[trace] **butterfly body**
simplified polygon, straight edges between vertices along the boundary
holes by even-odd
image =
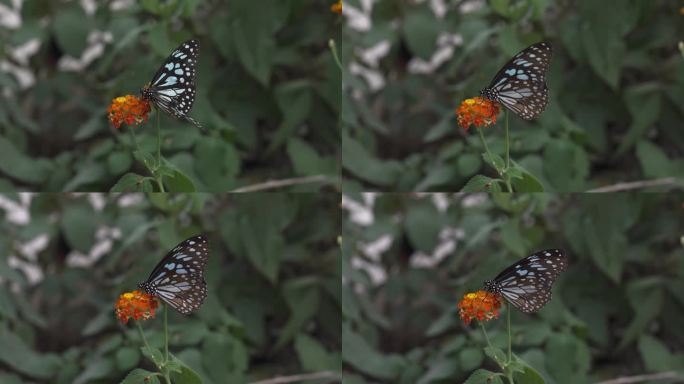
[[[554,282],[561,272],[565,270],[568,264],[567,259],[563,251],[558,249],[550,249],[537,252],[513,264],[496,276],[494,280],[485,281],[485,290],[501,295],[522,312],[529,313],[535,312],[542,308],[551,298],[551,289]]]
[[[189,314],[200,307],[207,295],[206,283],[204,279],[203,273],[208,257],[208,241],[203,235],[197,235],[182,242],[169,252],[156,266],[146,281],[139,284],[140,289],[159,298],[175,309],[184,314]]]
[[[199,51],[199,40],[189,40],[180,45],[170,55],[156,73],[151,82],[141,89],[142,98],[148,100],[161,110],[177,119],[189,122],[201,129],[201,125],[195,120],[187,115],[191,109],[195,99],[195,87],[196,67]]]
[[[482,96],[488,99],[499,102],[525,120],[532,120],[538,117],[548,104],[548,89],[546,83],[546,74],[551,60],[552,48],[548,42],[541,42],[532,45],[517,54],[504,65],[496,75],[489,86],[480,91]]]

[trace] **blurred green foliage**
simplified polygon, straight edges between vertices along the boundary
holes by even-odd
[[[541,181],[545,191],[581,191],[622,181],[684,176],[684,131],[681,122],[684,117],[684,61],[677,47],[684,34],[680,2],[627,0],[575,1],[496,0],[476,2],[460,1],[428,2],[377,0],[366,10],[359,0],[348,0],[345,5],[369,16],[370,29],[363,29],[358,16],[353,27],[345,24],[343,119],[343,170],[346,176],[344,190],[423,191],[460,190],[474,174],[496,175],[482,160],[483,147],[475,131],[466,133],[456,123],[454,110],[462,100],[478,95],[506,61],[526,46],[546,39],[554,49],[548,80],[550,103],[538,121],[532,123],[511,117],[511,157]],[[503,122],[485,129],[492,152],[503,154]],[[432,68],[425,72],[411,70],[417,63],[432,62]]]
[[[350,197],[344,204],[348,211],[343,224],[343,360],[348,384],[381,383],[406,384],[461,383],[478,368],[493,370],[497,366],[482,352],[486,344],[476,322],[466,327],[459,318],[456,306],[464,293],[483,289],[483,283],[517,260],[544,248],[561,248],[568,254],[570,265],[553,287],[553,298],[538,314],[528,315],[512,310],[513,352],[540,372],[548,384],[574,384],[593,383],[618,376],[675,370],[684,377],[684,243],[684,194],[643,194],[563,195],[537,194],[450,194],[369,194]],[[494,346],[507,348],[505,311],[500,319],[485,323]]]
[[[338,126],[341,91],[341,75],[328,46],[329,39],[340,40],[340,16],[329,11],[332,1],[292,0],[226,0],[207,2],[192,0],[147,0],[139,2],[91,2],[95,7],[87,10],[77,1],[31,1],[14,10],[21,19],[21,26],[0,28],[0,58],[36,80],[21,86],[17,76],[5,66],[0,73],[0,88],[3,94],[0,115],[0,189],[40,191],[109,191],[122,176],[130,172],[146,175],[145,168],[134,160],[131,139],[126,127],[116,130],[107,122],[106,109],[114,97],[138,93],[179,43],[191,38],[199,39],[201,46],[197,80],[197,98],[190,114],[211,132],[205,136],[191,125],[164,115],[162,119],[162,152],[172,165],[190,178],[198,191],[224,191],[270,179],[329,174],[332,183],[339,182],[340,132]],[[140,146],[148,152],[156,152],[156,119],[153,115],[149,124],[136,128]],[[62,66],[67,59],[86,57],[92,61],[79,70],[64,70]],[[297,189],[319,190],[322,183]],[[170,185],[171,190],[185,190],[186,185]],[[25,60],[14,54],[19,47]]]
[[[137,289],[137,283],[145,280],[158,261],[182,239],[204,232],[210,240],[210,256],[205,272],[209,294],[201,309],[191,316],[184,316],[169,310],[170,351],[202,376],[203,383],[240,383],[282,375],[324,371],[341,371],[341,324],[340,269],[338,236],[341,222],[338,196],[331,194],[252,194],[247,195],[159,194],[62,195],[46,194],[0,197],[12,219],[0,221],[3,234],[0,238],[0,383],[117,383],[134,367],[155,370],[141,354],[142,343],[132,321],[124,327],[115,320],[114,304],[120,294]],[[155,347],[163,346],[162,312],[154,319],[142,322],[148,340]],[[23,211],[29,220],[14,219]]]

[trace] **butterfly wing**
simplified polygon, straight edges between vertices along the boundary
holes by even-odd
[[[552,48],[548,42],[540,42],[529,47],[518,53],[503,66],[496,75],[489,86],[481,91],[482,95],[491,100],[496,100],[525,120],[535,119],[545,108],[548,103],[548,89],[546,85],[546,74],[551,60]]]
[[[138,284],[143,290],[158,297],[175,309],[184,314],[189,314],[200,307],[207,295],[206,283],[204,279],[203,272],[209,255],[207,238],[202,235],[198,235],[185,240],[172,249],[157,265],[153,270],[146,282]]]
[[[202,129],[198,122],[187,115],[191,109],[195,99],[195,87],[196,67],[199,51],[199,41],[194,39],[183,43],[172,52],[155,74],[150,84],[143,88],[142,92],[143,98],[149,100],[166,113],[181,120],[187,121]]]
[[[511,265],[498,275],[488,287],[488,290],[499,293],[518,309],[526,313],[538,312],[551,298],[551,288],[559,274],[567,268],[567,259],[561,249],[549,249],[537,252]]]

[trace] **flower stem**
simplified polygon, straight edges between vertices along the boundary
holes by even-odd
[[[164,319],[163,326],[164,330],[165,348],[165,361],[168,361],[168,305],[164,303]],[[510,350],[509,353],[510,355]]]
[[[511,346],[512,342],[511,319],[511,315],[510,304],[506,302],[507,319],[508,337],[508,353],[506,366],[505,371],[507,379],[510,384],[514,384],[513,373],[514,372],[510,369],[510,365],[512,361],[512,355]]]
[[[477,127],[478,132],[482,143],[484,147],[488,157],[491,162],[494,163],[494,160],[489,149],[483,133],[481,128],[479,127]]]
[[[484,323],[480,321],[478,321],[479,324],[481,328],[486,341],[489,347],[493,347],[492,346],[488,337],[488,335],[485,328]]]
[[[510,181],[510,176],[509,172],[510,168],[510,146],[509,123],[509,112],[507,109],[505,112],[505,162],[504,179],[509,193],[513,193],[512,187]]]
[[[152,351],[148,343],[139,321],[135,321],[137,327],[142,340],[149,353],[152,354]]]
[[[331,39],[330,39],[328,44],[333,56],[335,62],[338,67],[339,67],[340,71],[343,71],[343,67],[340,60],[337,52],[335,40]]]
[[[161,166],[161,155],[160,151],[161,145],[160,120],[161,110],[157,109],[157,162],[156,171],[158,171]],[[160,192],[165,192],[162,177],[154,172],[156,181]]]
[[[129,126],[129,130],[131,135],[132,144],[134,145],[136,150],[139,150],[139,147],[136,138],[133,126]]]
[[[164,348],[164,356],[165,366],[169,363],[168,340],[168,305],[164,303],[164,316],[163,327],[165,344]],[[171,384],[170,377],[170,373],[167,367],[164,372],[164,376],[167,384]]]
[[[511,320],[511,316],[510,305],[507,301],[506,304],[507,316],[508,338],[508,362],[509,364],[512,360],[512,352],[511,347],[512,341]]]

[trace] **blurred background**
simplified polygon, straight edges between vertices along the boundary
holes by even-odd
[[[346,384],[377,383],[461,383],[478,367],[497,372],[495,364],[482,352],[486,344],[476,323],[464,327],[456,307],[464,293],[482,289],[484,280],[491,279],[509,265],[539,249],[560,248],[568,254],[570,265],[553,286],[553,299],[536,314],[528,315],[512,310],[513,352],[542,373],[547,384],[580,384],[648,373],[667,373],[671,378],[657,383],[681,383],[684,379],[684,242],[684,194],[534,194],[499,195],[474,194],[368,194],[345,196],[343,231],[343,360]],[[499,319],[485,323],[493,345],[507,346],[505,309]]]
[[[530,44],[545,40],[554,46],[548,78],[551,102],[536,122],[529,123],[511,115],[511,157],[541,180],[546,191],[581,191],[625,181],[676,177],[668,183],[681,186],[684,173],[684,130],[680,129],[684,113],[684,42],[684,5],[681,1],[577,0],[540,1],[534,0],[435,0],[431,1],[389,0],[345,0],[344,50],[343,167],[346,191],[459,191],[470,177],[480,172],[493,177],[493,170],[482,162],[483,149],[476,131],[466,132],[456,124],[455,109],[464,99],[477,96],[511,57]],[[483,129],[491,150],[503,154],[503,122]]]
[[[134,367],[156,370],[140,353],[141,342],[133,321],[123,327],[116,319],[113,306],[120,294],[137,289],[137,284],[147,279],[154,266],[179,242],[200,232],[208,235],[211,251],[205,274],[209,295],[199,311],[187,317],[169,309],[170,351],[201,375],[203,383],[246,383],[269,378],[313,372],[337,372],[313,383],[335,382],[341,368],[341,316],[339,240],[341,218],[338,197],[332,194],[252,194],[248,195],[168,194],[122,194],[110,195],[38,194],[0,195],[2,211],[0,246],[0,383],[118,383]],[[141,322],[147,338],[153,346],[163,346],[161,306],[156,318]]]
[[[210,131],[204,136],[193,125],[162,116],[162,155],[194,181],[198,191],[225,191],[267,180],[320,175],[322,181],[294,189],[317,190],[326,185],[339,183],[340,132],[337,124],[340,110],[341,75],[328,45],[330,39],[341,41],[341,16],[331,11],[332,0],[223,0],[208,2],[185,0],[157,1],[33,1],[7,0],[0,3],[0,191],[108,191],[125,172],[146,173],[134,158],[128,126],[117,130],[108,123],[106,111],[113,97],[138,93],[177,46],[190,38],[199,39],[201,47],[197,75],[197,98],[190,114]],[[140,146],[151,152],[156,149],[156,116],[152,115],[149,123],[135,128]]]

